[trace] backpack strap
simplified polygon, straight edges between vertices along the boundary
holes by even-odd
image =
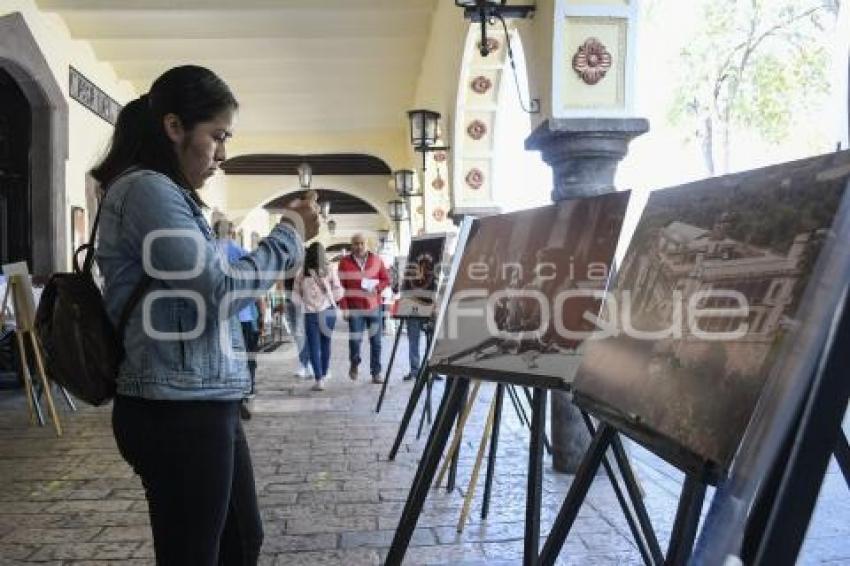
[[[94,254],[96,235],[103,203],[103,197],[98,203],[97,211],[88,242],[82,245],[74,251],[72,260],[74,273],[90,273],[94,262]],[[85,251],[84,261],[82,267],[79,264],[78,257],[81,251]]]
[[[78,273],[90,273],[93,266],[96,236],[103,204],[109,187],[105,187],[101,194],[101,198],[98,201],[97,211],[88,242],[84,244],[74,251],[72,260],[73,266],[73,270]],[[133,165],[116,177],[109,186],[113,184],[122,177],[137,170],[139,168]],[[78,263],[78,254],[85,249],[85,258],[81,269]]]
[[[145,274],[137,284],[126,303],[122,311],[116,331],[118,344],[121,349],[121,354],[123,357],[124,349],[124,336],[127,323],[134,308],[140,301],[153,279],[149,275]]]
[[[90,274],[93,266],[96,237],[105,196],[105,192],[99,200],[97,210],[88,242],[82,245],[74,252],[73,261],[74,272]],[[141,299],[153,280],[150,276],[144,273],[142,278],[134,288],[123,309],[116,329],[119,343],[123,349],[124,332],[131,313]],[[79,264],[78,257],[81,251],[85,251],[85,257],[82,268]],[[131,172],[136,168],[132,168],[122,175]]]

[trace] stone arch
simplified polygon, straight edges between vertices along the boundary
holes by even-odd
[[[496,158],[497,149],[504,143],[504,130],[507,123],[506,100],[512,97],[516,90],[513,73],[508,56],[507,41],[509,37],[514,57],[518,65],[526,69],[526,76],[531,70],[532,65],[527,65],[520,29],[508,19],[506,31],[499,22],[487,26],[487,36],[491,52],[483,57],[478,50],[481,39],[480,22],[470,23],[467,29],[457,93],[453,141],[453,176],[451,206],[453,216],[464,214],[485,215],[499,212],[501,196],[496,190],[500,169],[512,165]],[[537,89],[531,89],[531,75],[526,77],[530,93]],[[527,106],[531,103],[523,93],[522,102]],[[529,135],[532,123],[529,118]]]
[[[32,111],[32,130],[30,154],[30,186],[32,206],[30,225],[32,244],[32,273],[45,275],[67,268],[68,249],[67,236],[65,165],[68,158],[68,107],[66,99],[34,37],[21,14],[14,12],[0,18],[0,67],[12,76],[27,98]]]
[[[331,184],[323,183],[322,189],[348,194],[358,199],[363,201],[374,208],[379,218],[389,226],[393,225],[388,215],[386,201],[380,198],[382,195],[367,194],[364,192],[355,192],[341,188],[332,183]],[[263,207],[269,203],[285,195],[303,190],[300,187],[296,188],[282,189],[271,194],[256,204],[251,210],[252,211]],[[388,197],[393,195],[384,195]]]

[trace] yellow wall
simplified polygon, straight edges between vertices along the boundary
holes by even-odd
[[[300,189],[297,176],[251,175],[219,175],[215,180],[217,187],[226,197],[227,206],[222,208],[229,218],[238,224],[253,210],[277,197]],[[388,229],[390,225],[387,215],[387,202],[395,198],[395,194],[388,184],[388,178],[384,176],[359,175],[361,176],[313,176],[313,187],[346,192],[362,199],[372,205],[386,222]],[[210,204],[207,194],[205,188],[202,196]]]
[[[85,185],[86,173],[97,161],[102,154],[112,133],[112,126],[74,100],[68,98],[69,66],[73,66],[103,91],[122,104],[137,96],[129,82],[118,80],[111,65],[98,61],[88,43],[73,39],[63,21],[57,15],[41,12],[32,0],[4,0],[0,6],[0,17],[17,11],[21,13],[44,56],[59,87],[66,96],[68,105],[69,156],[66,165],[66,216],[69,220],[68,239],[70,243],[70,206],[86,207],[85,196]],[[68,255],[70,261],[70,249]]]
[[[398,119],[399,128],[391,130],[377,130],[370,132],[350,132],[342,131],[323,135],[312,132],[294,133],[283,136],[241,136],[239,132],[238,115],[234,127],[234,137],[228,144],[228,155],[234,156],[246,153],[309,154],[330,153],[358,153],[372,155],[381,159],[392,169],[403,168],[408,161],[409,135],[407,131],[407,116],[402,114]]]

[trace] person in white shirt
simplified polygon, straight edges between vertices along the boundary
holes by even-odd
[[[303,270],[296,276],[293,287],[294,299],[300,303],[304,313],[304,323],[306,338],[306,346],[315,379],[313,390],[318,391],[324,390],[328,373],[331,348],[331,338],[336,322],[337,301],[345,294],[336,271],[330,268],[326,258],[324,246],[315,241],[306,250]]]

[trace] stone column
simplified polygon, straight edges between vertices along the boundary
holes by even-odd
[[[553,170],[552,201],[594,196],[614,191],[614,177],[619,163],[627,153],[628,142],[649,130],[647,119],[635,118],[565,118],[547,120],[540,124],[525,142],[526,149],[540,151],[543,159]],[[551,420],[553,464],[555,470],[574,474],[589,445],[590,439],[579,412],[571,402],[571,394],[563,392],[552,392]]]

